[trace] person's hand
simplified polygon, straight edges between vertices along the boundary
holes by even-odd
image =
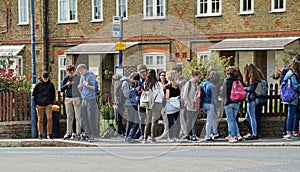
[[[118,105],[114,105],[114,109],[117,110],[118,110]]]
[[[78,106],[79,106],[81,102],[79,98],[78,100],[75,101],[75,105]]]
[[[73,83],[73,81],[69,81],[65,84],[68,86],[72,85]]]

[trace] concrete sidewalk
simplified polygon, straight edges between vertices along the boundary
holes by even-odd
[[[145,142],[147,143],[138,142],[140,143],[128,143],[124,142],[124,138],[116,137],[112,137],[114,138],[104,139],[100,138],[93,142],[69,140],[64,140],[61,138],[51,140],[45,139],[41,140],[37,139],[0,139],[0,147],[134,147],[169,146],[224,146],[233,147],[237,146],[261,147],[265,147],[288,146],[300,146],[300,140],[286,140],[279,138],[261,138],[257,140],[245,140],[238,142],[234,143],[230,143],[224,139],[219,139],[214,141],[206,142],[205,141],[191,142],[180,140],[176,142],[169,142],[165,139],[163,140],[159,140],[155,143]]]

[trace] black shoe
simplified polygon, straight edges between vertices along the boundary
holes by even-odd
[[[52,135],[50,133],[48,136],[47,134],[47,139],[53,139]]]
[[[43,135],[41,134],[39,134],[38,137],[41,141],[43,139]]]
[[[65,134],[63,138],[63,140],[70,139],[71,137],[71,135],[67,134]]]
[[[258,138],[258,136],[251,135],[250,137],[246,138],[246,140],[257,140]]]

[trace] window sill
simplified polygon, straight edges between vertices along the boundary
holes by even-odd
[[[78,23],[77,19],[76,21],[58,21],[57,25],[58,24],[77,24]]]
[[[287,11],[285,9],[281,9],[279,10],[271,10],[270,13],[283,13]]]
[[[19,23],[16,25],[21,26],[29,26],[29,23]]]
[[[98,19],[100,20],[92,20],[89,22],[94,23],[99,23],[103,22],[103,19]]]
[[[224,15],[221,13],[214,14],[210,13],[211,14],[200,14],[199,16],[199,14],[194,17],[200,17],[198,18],[203,17],[218,17]]]
[[[143,20],[163,20],[167,18],[164,16],[162,17],[143,17],[142,21]]]
[[[256,12],[253,11],[247,12],[242,12],[242,11],[238,14],[241,15],[252,15]]]

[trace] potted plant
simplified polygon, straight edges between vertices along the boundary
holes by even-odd
[[[104,70],[103,74],[103,78],[109,80],[111,79],[113,75],[113,71],[108,69],[107,69],[105,70]]]
[[[114,104],[113,99],[106,101],[105,103],[101,105],[100,110],[101,116],[102,114],[103,119],[114,119],[114,106],[113,108]]]
[[[277,72],[276,70],[272,76],[273,79],[276,80],[280,78],[281,74],[281,70],[278,69]]]

